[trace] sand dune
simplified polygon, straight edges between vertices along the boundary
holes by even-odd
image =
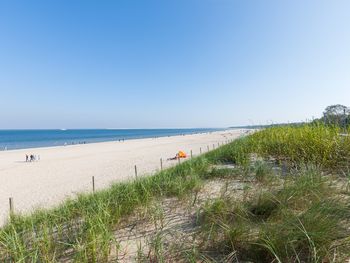
[[[0,193],[0,223],[7,219],[9,211],[9,197],[13,197],[15,210],[17,212],[28,213],[35,208],[42,207],[46,208],[58,204],[68,197],[74,197],[77,193],[92,190],[91,177],[95,177],[96,190],[106,187],[112,183],[134,177],[134,165],[137,165],[139,176],[151,174],[160,169],[160,157],[164,160],[163,167],[168,167],[177,163],[177,161],[166,161],[166,159],[175,155],[178,150],[184,150],[189,154],[191,149],[194,155],[198,155],[201,147],[203,152],[207,152],[207,146],[213,147],[213,143],[217,148],[217,143],[222,143],[227,140],[234,139],[243,134],[243,130],[230,130],[201,134],[131,140],[123,142],[111,142],[43,148],[28,149],[0,152],[0,174],[1,178]],[[26,154],[33,154],[40,155],[40,161],[28,163],[24,161]]]

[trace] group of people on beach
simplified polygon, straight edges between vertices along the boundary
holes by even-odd
[[[26,162],[30,162],[39,161],[40,159],[40,155],[29,154],[31,155],[26,154]]]
[[[75,142],[73,141],[70,143],[65,142],[64,145],[64,146],[71,145],[82,144],[86,144],[86,141],[81,141]]]

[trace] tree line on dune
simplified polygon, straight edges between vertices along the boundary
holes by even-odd
[[[339,104],[335,104],[337,105],[331,105],[327,107],[326,108],[323,113],[323,116],[319,119],[315,121],[321,122],[327,125],[334,125],[342,127],[348,127],[350,124],[350,108],[346,106]]]
[[[348,128],[350,125],[350,108],[344,105],[338,104],[327,106],[323,112],[322,117],[318,118],[312,120],[311,124],[323,124],[327,126],[337,126],[343,128]],[[298,126],[310,123],[309,120],[305,122],[280,123],[274,123],[267,125],[258,125],[238,126],[234,126],[229,128],[241,128],[256,129],[273,127],[280,126]]]

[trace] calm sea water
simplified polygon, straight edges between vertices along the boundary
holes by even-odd
[[[168,136],[186,134],[190,134],[216,131],[221,129],[94,129],[88,130],[83,130],[0,130],[0,150],[6,150],[30,148],[41,147],[58,146],[76,144],[99,142],[143,138],[161,137]]]

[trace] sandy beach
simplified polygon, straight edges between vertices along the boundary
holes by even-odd
[[[175,155],[180,150],[184,150],[189,156],[192,149],[194,156],[199,155],[201,147],[203,153],[207,151],[207,145],[213,150],[213,143],[217,148],[217,144],[236,138],[243,134],[244,130],[229,130],[200,134],[131,140],[120,142],[110,142],[54,147],[26,149],[0,152],[0,174],[1,178],[0,195],[0,222],[2,223],[8,218],[9,208],[9,197],[13,197],[15,212],[29,213],[36,208],[47,208],[58,204],[67,198],[72,197],[81,192],[92,191],[92,176],[94,176],[96,189],[104,188],[114,182],[130,179],[135,176],[134,166],[137,165],[138,175],[143,176],[151,174],[160,169],[160,158],[162,158],[164,168],[174,165],[178,162],[165,160]],[[40,161],[30,162],[25,161],[25,154],[40,155]]]

